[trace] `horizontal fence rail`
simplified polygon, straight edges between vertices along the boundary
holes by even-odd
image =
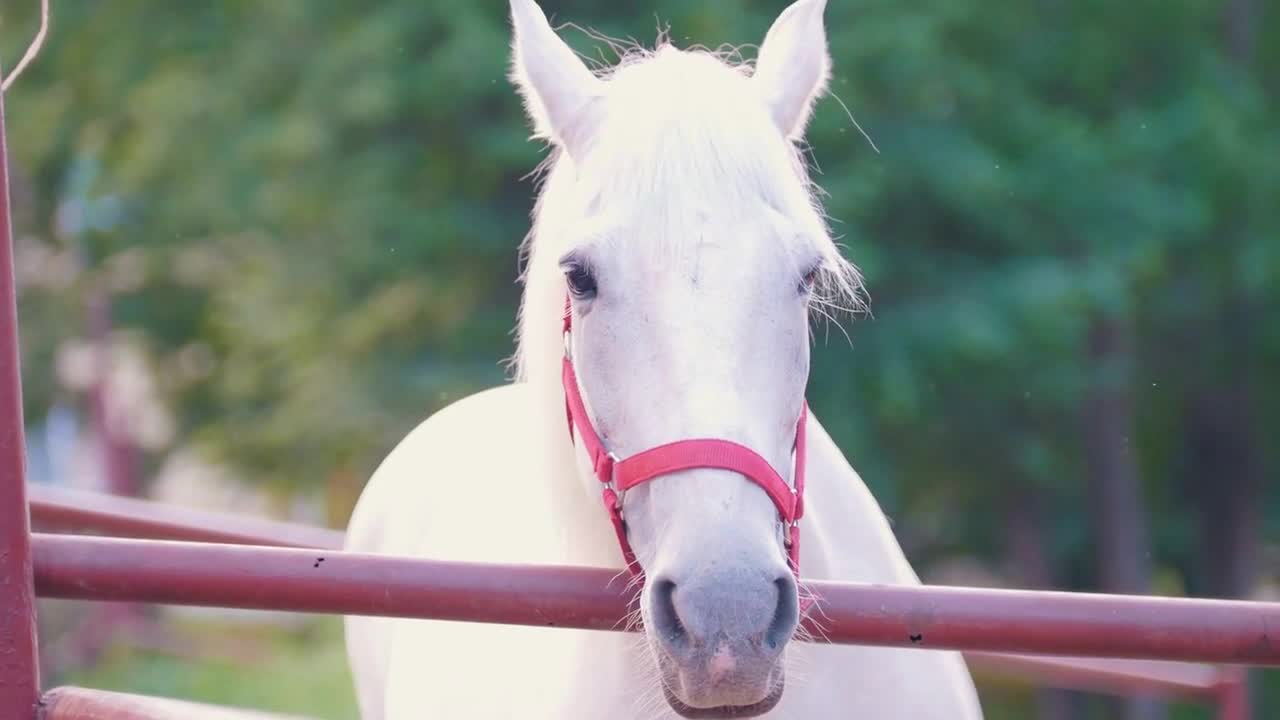
[[[98,532],[109,535],[158,539],[304,548],[342,549],[344,537],[342,532],[299,524],[243,517],[229,513],[196,510],[152,501],[32,483],[28,489],[31,520],[36,529],[57,532]]]
[[[628,608],[625,577],[613,570],[581,567],[475,564],[335,551],[34,534],[32,542],[36,592],[43,597],[416,618],[619,631]],[[806,584],[818,602],[807,623],[823,642],[937,649],[1165,660],[1280,666],[1280,603],[922,586],[891,586],[813,581]]]
[[[1204,702],[1219,700],[1228,686],[1241,682],[1241,669],[1235,666],[1219,667],[1206,664],[1105,658],[1059,657],[979,652],[965,652],[965,660],[982,675],[993,678],[1005,677],[1018,682],[1033,680],[1037,684],[1059,688],[1104,692],[1116,695],[1147,695]]]
[[[39,720],[311,720],[303,716],[268,713],[246,709],[228,708],[171,699],[67,686],[56,688],[44,694],[41,704],[42,708]]]

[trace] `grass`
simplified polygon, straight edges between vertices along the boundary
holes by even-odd
[[[209,622],[176,621],[172,630],[182,636],[182,643],[194,649],[180,657],[168,652],[133,649],[125,638],[109,647],[93,668],[71,671],[58,678],[59,683],[301,715],[321,720],[356,720],[358,716],[342,639],[341,619],[324,617],[307,624],[301,631],[257,624],[250,630]],[[238,646],[238,652],[220,652],[216,657],[201,657],[198,650],[203,645]]]

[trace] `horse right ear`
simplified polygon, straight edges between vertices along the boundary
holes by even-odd
[[[789,139],[799,139],[803,134],[815,100],[825,92],[831,69],[823,18],[826,0],[797,0],[777,18],[760,47],[753,81],[759,88],[779,129]]]
[[[586,117],[591,102],[601,94],[603,82],[594,76],[574,52],[551,28],[544,13],[534,0],[509,0],[514,31],[511,79],[523,97],[535,136],[558,144],[572,156],[584,139]]]

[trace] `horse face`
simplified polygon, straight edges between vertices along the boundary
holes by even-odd
[[[621,458],[684,438],[721,438],[751,448],[791,481],[793,448],[809,363],[807,268],[818,262],[787,241],[795,234],[785,219],[766,208],[709,211],[701,218],[694,208],[678,209],[678,198],[662,197],[667,218],[656,221],[649,209],[626,217],[618,229],[575,248],[564,256],[565,275],[574,297],[573,353],[582,393],[601,439]],[[760,487],[737,473],[716,468],[671,472],[627,491],[622,500],[628,537],[647,578],[640,600],[644,626],[673,706],[689,708],[763,707],[777,700],[782,686],[781,656],[798,623],[797,587],[784,550],[784,526],[773,503]],[[666,253],[635,240],[643,237],[668,246]]]
[[[801,412],[809,363],[808,314],[817,283],[852,289],[855,278],[828,238],[791,142],[798,138],[828,74],[821,0],[801,0],[782,14],[766,36],[754,74],[726,64],[715,55],[664,48],[623,63],[604,79],[591,74],[555,34],[533,0],[511,0],[516,33],[514,75],[539,135],[555,143],[577,179],[570,193],[542,199],[540,233],[554,229],[564,250],[559,259],[574,322],[570,351],[588,416],[606,446],[621,458],[676,440],[715,437],[752,449],[790,482],[797,420]],[[646,574],[640,602],[644,629],[669,704],[683,716],[756,716],[777,704],[784,684],[783,653],[799,622],[798,588],[787,560],[779,511],[761,488],[738,473],[715,469],[672,471],[626,492],[621,505],[629,542]],[[585,455],[579,455],[584,476],[599,489]]]

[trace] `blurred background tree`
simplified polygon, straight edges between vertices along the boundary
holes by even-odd
[[[820,330],[810,390],[814,407],[882,503],[926,580],[1251,598],[1280,593],[1280,459],[1270,438],[1280,423],[1280,16],[1259,0],[896,2],[831,0],[827,14],[837,93],[880,148],[875,153],[835,99],[820,103],[808,140],[836,233],[867,277],[874,316]],[[354,3],[293,0],[154,4],[55,0],[52,32],[41,56],[7,97],[16,204],[27,421],[39,428],[68,406],[90,415],[94,396],[69,380],[76,349],[112,343],[133,348],[164,412],[124,434],[140,449],[140,492],[178,453],[194,453],[286,504],[299,497],[320,497],[329,523],[341,527],[362,484],[382,456],[420,419],[462,395],[503,380],[519,294],[517,247],[527,228],[534,187],[527,176],[541,158],[507,80],[506,2]],[[651,43],[661,21],[677,44],[741,45],[750,58],[782,0],[657,1],[638,9],[599,0],[545,1],[553,19]],[[1042,717],[1159,717],[1164,710],[1139,702],[1120,708],[1044,692],[1035,702]],[[36,27],[34,1],[0,6],[0,49],[9,63]],[[1272,672],[1257,688],[1260,718],[1280,713],[1280,682]],[[608,63],[614,56],[584,32],[566,27],[564,36],[586,55]],[[1010,718],[1031,715],[1031,707],[1004,696]]]

